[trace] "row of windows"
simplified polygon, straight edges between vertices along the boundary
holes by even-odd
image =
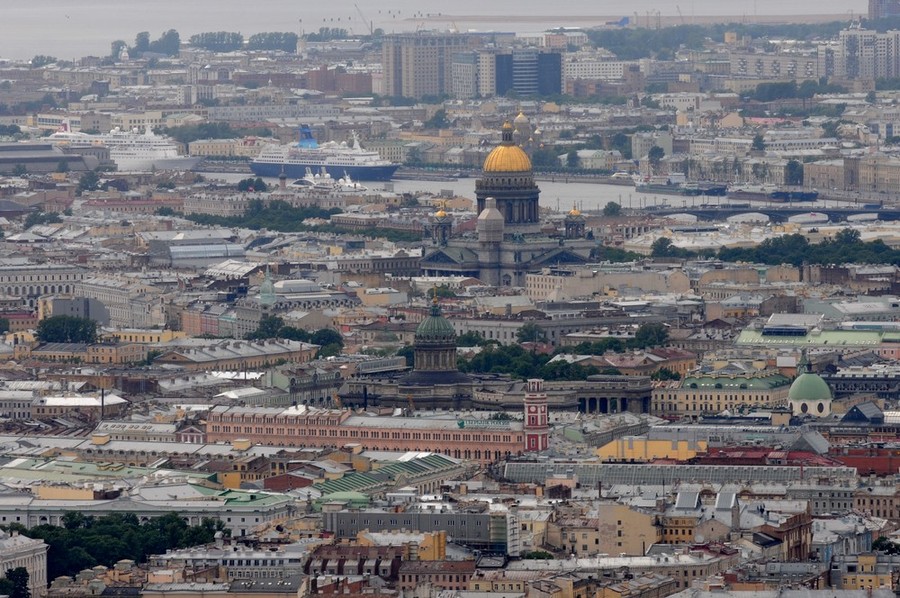
[[[295,430],[296,435],[327,437],[338,437],[405,440],[438,440],[472,442],[513,442],[512,435],[489,434],[425,433],[374,431],[358,430],[354,429],[328,430],[311,428],[306,430],[299,429]],[[212,424],[212,433],[236,433],[278,435],[284,435],[290,431],[283,428],[244,426],[233,426]]]

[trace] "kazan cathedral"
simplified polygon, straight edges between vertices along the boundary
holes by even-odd
[[[542,227],[540,220],[539,197],[540,191],[534,180],[531,161],[527,153],[514,142],[514,127],[507,121],[502,128],[502,142],[490,152],[483,164],[483,174],[476,182],[477,213],[476,236],[452,237],[452,218],[442,210],[436,214],[430,228],[433,247],[427,250],[420,263],[424,275],[431,276],[464,276],[476,278],[491,286],[525,286],[525,273],[549,266],[587,263],[596,244],[586,229],[584,216],[575,208],[565,217],[565,232],[561,237],[554,226]]]

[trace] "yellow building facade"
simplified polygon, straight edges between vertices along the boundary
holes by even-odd
[[[696,441],[681,440],[677,441],[667,440],[652,440],[641,437],[627,436],[613,440],[596,450],[596,455],[605,462],[646,462],[661,459],[669,459],[679,461],[685,461],[707,452],[707,442],[702,440]]]

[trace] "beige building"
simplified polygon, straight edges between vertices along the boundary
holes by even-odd
[[[469,49],[475,42],[481,46],[481,37],[456,33],[418,32],[388,35],[384,39],[382,49],[384,95],[417,98],[430,95],[438,96],[452,92],[452,59],[454,54]]]
[[[774,370],[766,370],[737,373],[724,371],[686,377],[682,380],[661,385],[653,389],[651,404],[651,413],[663,417],[698,417],[704,414],[719,413],[725,410],[733,411],[742,408],[765,408],[786,405],[790,386],[790,379]]]
[[[679,461],[685,461],[707,452],[707,441],[671,440],[655,440],[633,436],[627,436],[613,440],[596,450],[597,455],[603,462],[646,462],[661,459],[667,459]]]
[[[598,532],[600,554],[618,555],[623,553],[628,556],[639,556],[644,554],[651,544],[662,542],[662,527],[657,513],[612,502],[601,504],[597,508],[598,518],[600,522]]]
[[[624,272],[604,272],[589,268],[574,268],[567,270],[557,270],[545,269],[540,273],[526,274],[525,281],[526,292],[531,301],[543,301],[548,300],[563,301],[600,295],[616,295],[622,288],[639,289],[645,292],[674,293],[690,293],[690,281],[683,272],[674,270],[660,272],[646,271]]]
[[[549,523],[547,531],[546,545],[555,550],[562,551],[580,558],[601,554],[599,535],[600,520],[596,518],[572,517],[565,517]]]
[[[4,572],[21,567],[25,568],[29,575],[29,589],[33,598],[41,598],[47,594],[47,559],[48,545],[42,540],[29,538],[16,532],[9,533],[0,531],[0,569]]]

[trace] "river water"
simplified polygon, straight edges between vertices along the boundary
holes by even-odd
[[[700,22],[703,16],[731,16],[736,21],[751,21],[762,15],[838,15],[865,14],[868,0],[798,0],[788,3],[777,0],[752,0],[723,2],[719,0],[632,0],[625,4],[617,0],[575,0],[549,5],[542,0],[485,3],[478,0],[456,0],[450,4],[433,0],[388,0],[374,3],[351,0],[336,0],[321,3],[298,0],[266,0],[253,4],[239,0],[23,0],[0,0],[0,57],[26,59],[40,53],[68,59],[89,55],[107,55],[113,40],[120,39],[130,42],[138,32],[149,31],[153,40],[166,30],[175,28],[185,40],[192,34],[209,31],[238,31],[248,37],[254,33],[272,31],[311,32],[323,27],[339,27],[357,34],[366,33],[371,25],[389,32],[409,31],[421,28],[534,32],[557,26],[590,26],[627,16],[643,25],[648,21],[653,26],[657,12],[668,22]]]
[[[644,209],[656,207],[696,207],[704,204],[741,203],[724,197],[685,197],[674,195],[639,193],[631,186],[576,182],[548,181],[540,180],[536,182],[541,190],[540,203],[542,207],[565,213],[575,207],[584,212],[598,212],[609,202],[615,202],[625,208]],[[474,199],[475,178],[461,178],[454,181],[436,181],[398,180],[387,183],[364,182],[372,190],[392,190],[397,193],[425,193],[438,194],[445,190],[450,191],[456,196]],[[251,175],[235,173],[199,173],[210,179],[219,179],[234,183]],[[804,207],[830,207],[853,204],[829,200],[814,202],[803,202]],[[278,179],[267,179],[267,183],[278,185]]]

